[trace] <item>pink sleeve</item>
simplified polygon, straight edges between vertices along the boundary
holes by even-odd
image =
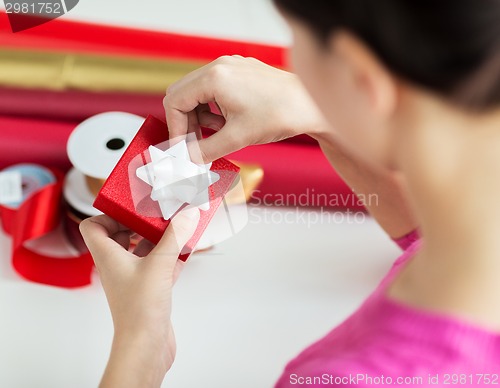
[[[404,251],[410,247],[414,242],[419,240],[420,239],[420,235],[418,229],[413,230],[413,231],[402,237],[397,239],[393,239],[394,242]]]

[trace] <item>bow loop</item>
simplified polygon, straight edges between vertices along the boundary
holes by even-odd
[[[182,141],[165,151],[159,149],[153,146],[148,147],[152,162],[137,169],[136,174],[138,178],[152,186],[151,199],[158,202],[164,219],[168,220],[185,204],[205,210],[210,209],[209,187],[220,179],[220,175],[210,170],[211,164],[196,164],[191,161],[186,141]]]

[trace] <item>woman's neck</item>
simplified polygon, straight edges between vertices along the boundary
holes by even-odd
[[[500,311],[495,311],[500,294],[500,282],[498,278],[500,269],[500,113],[478,114],[463,113],[434,99],[416,98],[409,103],[404,113],[404,124],[397,129],[396,146],[398,150],[397,163],[408,179],[408,184],[421,226],[424,242],[423,249],[402,274],[400,281],[396,281],[391,291],[411,303],[463,315],[480,324],[500,330]]]

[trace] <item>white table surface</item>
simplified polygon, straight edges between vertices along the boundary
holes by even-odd
[[[177,337],[178,353],[174,367],[167,376],[164,386],[178,388],[241,388],[270,387],[279,376],[286,362],[306,346],[326,333],[351,313],[376,285],[398,254],[398,250],[371,218],[360,224],[319,224],[308,226],[300,222],[296,224],[252,222],[238,235],[218,245],[213,251],[197,254],[191,258],[175,288],[173,320]],[[97,276],[91,286],[75,290],[66,290],[25,282],[14,273],[10,265],[9,239],[0,235],[0,387],[19,388],[32,387],[71,388],[96,387],[108,356],[112,335],[112,324],[105,298]],[[288,209],[252,209],[253,215],[276,214],[279,219]]]
[[[177,337],[178,353],[175,364],[163,386],[171,388],[251,388],[272,386],[286,363],[308,344],[325,334],[354,310],[376,285],[400,251],[370,218],[361,224],[339,223],[314,224],[257,222],[255,216],[239,235],[218,245],[215,250],[193,256],[175,287],[173,320]],[[107,359],[112,336],[112,324],[104,294],[96,276],[91,286],[71,291],[29,283],[19,278],[10,266],[10,239],[0,234],[0,387],[15,388],[63,388],[96,387]],[[79,5],[64,18],[100,22],[283,44],[291,41],[288,32],[267,0],[185,0],[181,1],[167,0],[81,0]],[[281,218],[288,209],[252,209],[254,215]]]

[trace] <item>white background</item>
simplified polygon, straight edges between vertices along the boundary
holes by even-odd
[[[308,344],[324,335],[353,311],[375,286],[400,252],[371,219],[359,224],[341,223],[325,223],[310,225],[280,222],[288,209],[260,209],[252,209],[251,223],[237,236],[219,245],[215,250],[193,256],[175,288],[173,321],[177,336],[178,355],[173,368],[166,378],[164,386],[171,388],[241,388],[270,387],[280,375],[286,363]],[[0,387],[15,388],[33,387],[62,388],[96,387],[105,365],[112,337],[112,325],[105,298],[97,277],[92,286],[72,291],[32,284],[19,279],[10,266],[10,240],[0,234]],[[79,5],[65,17],[83,20],[283,44],[289,43],[289,33],[267,0],[179,0],[81,0]],[[264,212],[273,212],[275,223],[263,222]]]
[[[251,223],[237,236],[221,244],[211,252],[197,254],[192,257],[175,287],[173,321],[177,337],[178,357],[163,386],[171,388],[251,388],[272,386],[288,361],[306,346],[325,334],[356,308],[375,286],[398,254],[398,250],[371,219],[359,224],[316,224],[309,227],[301,221],[295,224],[263,222],[265,217],[280,221],[289,209],[252,209]],[[108,355],[112,334],[112,325],[105,298],[97,278],[91,287],[70,291],[32,284],[19,279],[9,266],[8,240],[0,237],[0,387],[18,388],[22,387],[79,388],[97,386]]]

